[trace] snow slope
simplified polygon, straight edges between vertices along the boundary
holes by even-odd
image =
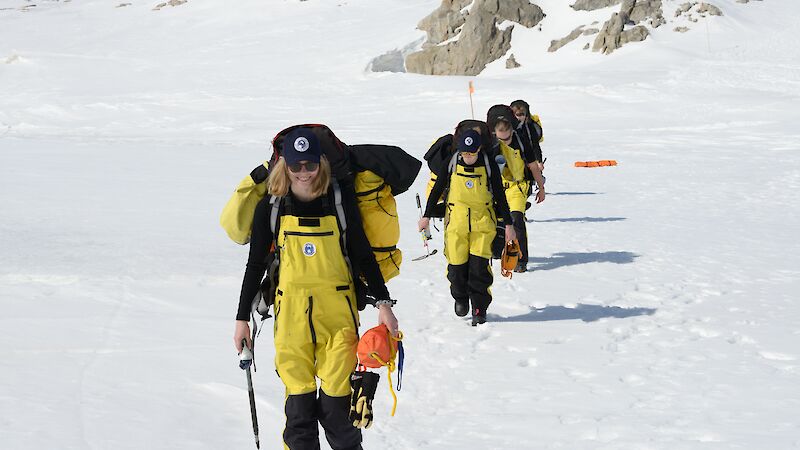
[[[800,5],[790,0],[740,3],[717,1],[726,14],[681,35],[666,28],[607,57],[583,54],[577,41],[554,54],[524,48],[514,43],[521,69],[507,70],[497,62],[476,79],[475,112],[480,117],[490,105],[526,97],[544,120],[548,199],[529,213],[533,272],[496,280],[488,324],[476,329],[453,315],[441,256],[411,263],[423,250],[414,230],[417,214],[412,194],[398,198],[406,259],[401,276],[389,284],[406,338],[406,371],[396,417],[389,418],[390,397],[383,383],[376,401],[377,424],[365,433],[365,448],[408,449],[594,449],[797,448],[800,444],[799,250],[795,230],[800,229],[800,131],[800,49],[793,27]],[[428,0],[255,1],[221,2],[198,0],[152,12],[155,2],[132,1],[126,8],[107,1],[43,2],[23,13],[21,0],[3,0],[0,7],[0,300],[0,449],[209,449],[252,448],[245,380],[230,340],[247,249],[231,243],[217,224],[219,212],[238,181],[267,156],[267,140],[281,128],[299,121],[328,123],[346,143],[394,143],[421,157],[430,142],[470,115],[466,78],[364,73],[370,58],[419,38],[415,23],[440,3]],[[260,336],[255,386],[264,448],[278,448],[283,419],[281,383],[272,373],[271,335]],[[577,169],[574,160],[617,159],[616,168]],[[572,28],[553,12],[544,26]],[[364,329],[375,323],[374,310],[362,313]],[[422,192],[426,176],[421,176],[413,190]]]

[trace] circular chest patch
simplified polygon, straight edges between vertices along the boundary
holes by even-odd
[[[294,145],[294,147],[296,151],[300,152],[304,152],[308,150],[309,146],[309,144],[308,140],[304,137],[299,137],[295,140]]]
[[[467,180],[465,183],[465,184],[468,189],[472,189],[474,186],[474,181],[471,180]]]
[[[316,246],[312,243],[308,242],[310,243],[305,243],[303,247],[303,253],[307,256],[314,256],[316,253]]]

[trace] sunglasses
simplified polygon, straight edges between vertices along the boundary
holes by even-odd
[[[461,155],[464,156],[471,157],[475,157],[478,155],[478,151],[474,152],[461,152]]]
[[[287,164],[288,169],[293,173],[299,173],[304,168],[306,172],[312,172],[316,171],[319,167],[319,162],[306,162],[304,163],[300,162],[297,163]]]

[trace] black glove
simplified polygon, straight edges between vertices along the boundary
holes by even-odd
[[[373,421],[372,403],[380,377],[377,373],[362,371],[355,371],[351,376],[351,386],[353,390],[351,398],[351,406],[349,416],[350,420],[355,428],[369,428]]]

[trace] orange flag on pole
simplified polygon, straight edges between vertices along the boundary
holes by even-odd
[[[470,99],[470,105],[472,117],[473,120],[474,118],[474,110],[472,96],[474,92],[474,88],[473,83],[472,81],[469,81],[468,86],[469,95]]]

